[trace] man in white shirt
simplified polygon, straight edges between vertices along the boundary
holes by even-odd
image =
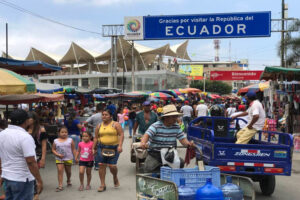
[[[208,107],[204,104],[205,102],[204,100],[200,100],[199,104],[196,108],[196,115],[197,117],[206,116],[208,115]]]
[[[227,108],[225,113],[225,117],[229,117],[234,113],[236,112],[236,109],[234,104],[232,103],[231,103],[229,108]]]
[[[180,112],[183,113],[183,121],[185,129],[185,132],[187,132],[188,124],[191,122],[193,113],[193,108],[190,106],[188,101],[185,101],[184,103],[185,105],[181,107]]]
[[[258,131],[262,130],[264,126],[265,120],[265,111],[262,105],[256,98],[256,93],[252,91],[251,91],[246,94],[246,98],[250,105],[249,109],[247,111],[235,116],[235,117],[231,118],[234,119],[238,117],[249,115],[249,120],[247,126],[239,131],[237,134],[237,139],[236,144],[247,144],[255,134]]]
[[[1,175],[1,179],[0,183],[5,182],[6,186],[5,193],[6,199],[21,200],[32,200],[34,195],[34,181],[36,180],[38,194],[42,193],[43,185],[36,160],[35,143],[31,135],[25,130],[27,127],[29,122],[29,118],[27,112],[21,109],[17,109],[11,113],[11,125],[0,133],[0,149],[1,169],[0,171]]]

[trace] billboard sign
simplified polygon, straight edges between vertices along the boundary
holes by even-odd
[[[229,81],[240,80],[259,80],[261,75],[263,71],[210,71],[210,80],[224,81],[225,80]]]
[[[179,73],[182,74],[189,76],[195,76],[200,77],[198,76],[203,76],[203,65],[194,65],[186,64],[183,64],[179,65]]]
[[[140,21],[143,32],[137,39],[152,40],[184,39],[197,39],[220,38],[231,38],[254,37],[271,37],[271,11],[264,11],[262,12],[233,13],[215,14],[206,14],[184,15],[171,15],[149,16],[140,17]],[[127,18],[131,17],[125,17],[125,38],[127,39],[131,38],[127,34],[135,35],[128,28],[128,22]],[[134,22],[133,27],[137,26]],[[143,38],[140,36],[143,35]]]

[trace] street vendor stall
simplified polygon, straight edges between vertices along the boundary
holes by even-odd
[[[266,67],[264,71],[261,76],[261,79],[266,80],[270,80],[270,88],[264,92],[264,98],[266,103],[267,101],[266,108],[267,114],[275,119],[279,123],[278,128],[285,132],[294,133],[300,133],[300,110],[299,106],[300,102],[300,86],[299,82],[300,78],[300,69],[293,68],[271,67]]]

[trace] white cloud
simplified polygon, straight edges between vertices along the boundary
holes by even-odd
[[[85,5],[102,6],[119,5],[124,5],[128,4],[135,3],[152,2],[151,3],[155,2],[159,2],[161,0],[53,0],[54,3],[63,4],[80,4]],[[181,0],[172,0],[173,3],[177,3],[183,1]],[[171,0],[168,0],[169,1]]]
[[[53,24],[49,23],[45,23],[40,20],[32,18],[26,18],[21,20],[17,24],[13,23],[9,24],[8,53],[12,56],[16,56],[23,59],[27,56],[31,47],[35,48],[48,53],[60,56],[64,55],[68,49],[72,41],[93,52],[101,54],[110,48],[110,40],[105,40],[99,36],[95,35],[87,34],[79,34],[80,32],[63,27]],[[0,51],[5,51],[6,44],[5,43],[5,30],[0,29]]]

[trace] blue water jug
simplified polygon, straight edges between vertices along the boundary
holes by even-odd
[[[197,189],[196,196],[195,200],[224,200],[224,198],[222,190],[216,187],[212,184],[212,180],[213,179],[209,178],[204,186]]]
[[[181,178],[180,181],[180,186],[178,188],[178,192],[179,200],[194,200],[195,198],[195,191],[191,188],[185,185],[185,179]]]
[[[232,183],[232,177],[227,175],[226,180],[227,183],[223,185],[222,186],[221,188],[224,195],[224,199],[227,200],[243,200],[243,192],[240,187]]]

